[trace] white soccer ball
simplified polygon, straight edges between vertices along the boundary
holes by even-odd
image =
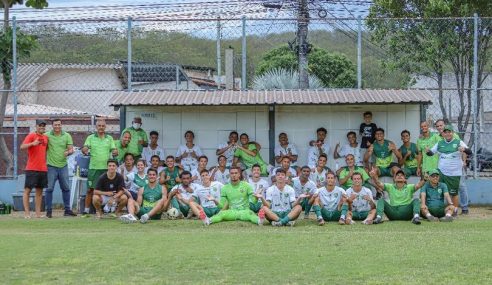
[[[172,220],[177,219],[179,215],[179,211],[175,208],[170,208],[167,212],[167,214],[168,218]]]

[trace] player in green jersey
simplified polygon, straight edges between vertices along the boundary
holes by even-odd
[[[371,186],[369,182],[370,178],[366,171],[364,167],[358,166],[356,164],[354,155],[349,154],[345,156],[346,166],[340,168],[337,172],[339,179],[339,183],[342,188],[346,190],[351,187],[353,183],[351,178],[353,173],[361,173],[363,181],[363,186],[370,188]]]
[[[120,140],[115,141],[115,145],[118,152],[117,160],[120,165],[124,163],[125,154],[129,153],[129,144],[131,140],[131,134],[129,131],[125,131],[127,132],[122,133]]]
[[[180,175],[182,171],[181,169],[176,166],[174,156],[170,155],[166,157],[165,165],[166,163],[166,168],[164,168],[164,170],[159,173],[160,177],[160,184],[161,184],[165,185],[169,192],[173,187],[179,183],[181,183]]]
[[[133,154],[135,159],[136,160],[140,159],[142,154],[143,148],[148,146],[148,137],[146,131],[141,128],[142,124],[142,119],[139,117],[135,117],[132,122],[132,126],[124,129],[122,132],[122,136],[125,132],[129,132],[131,135],[131,139],[128,146],[128,152]]]
[[[420,168],[420,153],[416,144],[411,142],[410,141],[410,132],[407,130],[403,130],[401,133],[401,139],[403,143],[399,149],[401,156],[401,160],[398,161],[407,178],[410,176],[420,176],[421,169]]]
[[[395,156],[399,162],[401,159],[401,155],[397,149],[394,143],[390,141],[385,139],[384,135],[385,133],[383,128],[377,128],[375,135],[375,140],[373,144],[371,144],[364,156],[364,161],[367,165],[373,153],[376,159],[375,165],[376,165],[377,176],[393,176],[399,168],[397,163],[393,163],[393,156]]]
[[[451,198],[448,191],[447,185],[439,181],[440,176],[439,171],[437,169],[429,171],[429,181],[422,187],[420,191],[421,203],[421,210],[422,214],[426,217],[428,221],[435,221],[450,222],[453,220],[452,215],[454,208]],[[447,206],[445,205],[445,201],[447,202]]]
[[[439,140],[439,134],[430,131],[429,125],[427,121],[422,121],[420,125],[421,132],[421,136],[417,141],[417,149],[419,153],[418,157],[417,157],[421,171],[419,175],[427,176],[429,171],[437,168],[438,162],[438,155],[434,154],[433,156],[429,156],[425,155],[426,149],[432,148]]]
[[[249,141],[249,136],[245,133],[240,135],[240,143],[237,147],[234,154],[234,158],[233,165],[236,166],[240,161],[246,170],[250,169],[253,165],[258,164],[261,168],[261,172],[262,176],[268,175],[268,165],[262,158],[259,151],[257,144]]]

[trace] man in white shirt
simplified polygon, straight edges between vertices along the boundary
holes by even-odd
[[[234,153],[237,148],[238,140],[239,136],[237,132],[233,131],[229,133],[229,138],[228,142],[220,144],[217,148],[216,153],[217,156],[223,155],[226,159],[227,160],[226,167],[230,168],[232,166],[234,157]]]
[[[261,167],[258,165],[253,165],[251,169],[252,173],[251,172],[251,177],[247,179],[247,181],[251,186],[253,188],[253,192],[256,194],[262,194],[265,198],[266,192],[266,191],[270,185],[270,183],[265,179],[261,177]],[[259,202],[255,203],[250,202],[250,209],[256,213],[260,210],[263,205],[261,201],[259,200],[257,201]]]
[[[316,164],[320,155],[323,154],[328,155],[330,148],[327,142],[325,144],[325,140],[327,135],[327,130],[322,127],[317,129],[316,134],[317,132],[317,140],[315,141],[311,141],[310,143],[310,147],[308,151],[308,158],[307,165],[312,168],[316,167]]]
[[[300,172],[300,176],[292,179],[292,186],[294,189],[297,197],[304,194],[308,196],[302,200],[300,204],[305,213],[304,216],[305,220],[309,218],[309,214],[314,200],[313,194],[314,196],[318,187],[314,182],[309,179],[311,172],[310,168],[307,166],[303,166]]]
[[[363,160],[363,156],[361,154],[361,150],[359,145],[357,141],[356,133],[353,131],[351,131],[347,133],[348,144],[343,145],[339,150],[340,144],[341,143],[337,143],[337,144],[334,151],[334,159],[344,158],[349,154],[353,155],[355,160],[355,164],[358,166],[364,166]]]
[[[142,154],[142,158],[143,158],[147,161],[147,165],[150,165],[152,156],[156,155],[158,156],[160,161],[164,161],[165,159],[165,154],[163,148],[160,147],[157,142],[158,142],[159,135],[157,131],[151,131],[150,134],[150,142],[148,146],[143,148]]]
[[[274,152],[275,154],[275,160],[278,166],[279,165],[280,165],[283,157],[289,157],[289,158],[291,162],[291,167],[292,167],[297,170],[297,164],[298,154],[296,146],[288,141],[288,137],[286,133],[280,133],[279,136],[279,144],[275,146]]]

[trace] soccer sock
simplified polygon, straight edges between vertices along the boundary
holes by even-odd
[[[345,202],[342,206],[341,211],[341,216],[345,218],[346,214],[348,211],[348,206]]]
[[[414,217],[414,218],[418,218],[419,216],[419,214],[415,214]]]
[[[91,208],[85,208],[84,211],[84,213],[89,213],[90,209]]]
[[[446,212],[445,216],[451,217],[451,214],[447,213]]]
[[[340,218],[341,219],[345,220],[346,219],[346,215],[341,215]]]
[[[312,205],[309,204],[307,200],[306,202],[305,211],[305,215],[309,215]]]
[[[280,223],[281,221],[282,225],[286,225],[290,220],[291,219],[287,216],[289,215],[287,215],[281,219],[280,218]]]
[[[428,214],[427,212],[426,217],[428,217],[432,216],[429,212]]]
[[[320,206],[316,205],[314,205],[313,208],[316,214],[317,218],[318,218],[322,217],[321,213],[321,209]]]

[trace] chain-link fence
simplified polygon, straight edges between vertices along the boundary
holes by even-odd
[[[251,89],[299,88],[298,82],[284,82],[282,87],[272,85],[273,80],[284,75],[267,71],[274,69],[298,70],[298,52],[303,51],[309,62],[310,88],[358,88],[387,89],[416,88],[429,90],[433,97],[433,103],[426,108],[425,119],[434,121],[439,118],[444,118],[454,125],[463,138],[475,151],[471,165],[476,162],[480,175],[487,175],[490,168],[487,155],[492,149],[492,101],[491,56],[492,18],[397,19],[375,18],[331,18],[332,14],[325,17],[308,19],[307,33],[300,30],[300,18],[224,19],[226,18],[159,20],[146,18],[122,20],[32,21],[10,22],[16,26],[18,65],[13,69],[12,56],[5,58],[3,69],[11,73],[10,80],[0,79],[0,89],[6,89],[4,97],[16,90],[17,108],[15,113],[11,94],[6,105],[3,133],[12,152],[13,130],[17,127],[18,144],[26,131],[32,131],[34,117],[61,117],[75,130],[87,133],[96,115],[115,121],[113,131],[119,132],[119,113],[109,106],[109,99],[116,93],[129,90]],[[25,158],[17,157],[19,162]]]

